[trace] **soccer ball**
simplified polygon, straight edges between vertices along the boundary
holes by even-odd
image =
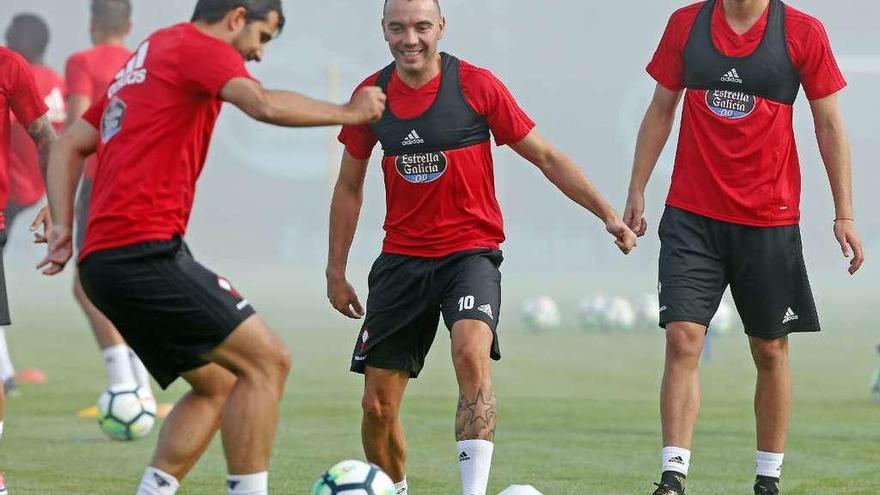
[[[659,296],[655,293],[646,293],[639,297],[636,307],[637,316],[640,325],[647,328],[657,326],[659,322],[660,311],[659,310]]]
[[[614,297],[609,302],[605,310],[605,321],[607,326],[613,329],[624,330],[631,330],[634,326],[636,322],[637,316],[632,304],[626,299],[619,297]]]
[[[511,485],[500,493],[499,495],[543,495],[536,489],[530,485]]]
[[[523,306],[522,315],[523,320],[527,326],[534,330],[545,330],[559,327],[561,323],[561,316],[559,308],[556,302],[551,298],[547,296],[539,296],[527,300]]]
[[[395,495],[396,491],[392,480],[377,466],[356,460],[345,460],[331,467],[320,476],[313,485],[309,495]]]
[[[146,391],[134,384],[120,384],[109,387],[99,398],[97,404],[99,425],[102,431],[114,440],[132,440],[144,437],[151,431],[155,423],[156,413],[156,402]]]
[[[585,298],[579,305],[578,312],[578,318],[582,326],[587,330],[596,329],[605,329],[607,325],[605,311],[610,301],[603,295],[599,294]]]

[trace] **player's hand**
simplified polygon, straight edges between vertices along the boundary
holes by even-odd
[[[333,277],[328,277],[327,286],[327,292],[328,298],[331,304],[337,311],[350,318],[355,319],[361,319],[364,315],[364,311],[362,306],[353,287],[345,278]]]
[[[834,234],[841,247],[843,254],[846,258],[850,258],[850,262],[848,272],[852,275],[858,271],[864,262],[864,253],[861,241],[856,228],[854,220],[842,219],[834,221]]]
[[[48,255],[37,265],[37,269],[41,271],[44,275],[54,275],[60,273],[72,256],[72,230],[70,226],[60,225],[55,225],[50,232],[48,240]]]
[[[47,205],[40,209],[36,217],[30,226],[30,231],[35,235],[34,243],[38,244],[43,243],[47,243],[52,230],[52,221],[50,211]],[[39,230],[42,225],[42,232]]]
[[[345,105],[346,110],[349,117],[347,124],[356,125],[366,124],[374,122],[380,119],[384,112],[386,101],[386,96],[380,87],[373,86],[368,86],[360,89],[353,95],[349,103]]]
[[[625,254],[629,254],[637,245],[637,236],[624,222],[617,218],[613,218],[606,223],[606,229],[611,235],[615,237],[615,243],[620,250]]]
[[[645,202],[643,193],[630,192],[624,212],[623,221],[638,237],[644,236],[647,231],[647,223],[643,216],[644,214],[644,206]]]

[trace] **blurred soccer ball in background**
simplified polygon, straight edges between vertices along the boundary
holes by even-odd
[[[557,303],[551,298],[547,296],[536,296],[525,301],[523,306],[521,315],[524,323],[531,329],[536,330],[545,330],[558,328],[561,323],[561,314]]]

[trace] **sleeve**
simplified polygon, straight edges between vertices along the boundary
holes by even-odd
[[[69,58],[66,64],[65,71],[65,78],[69,96],[78,96],[90,98],[94,95],[94,84],[85,57],[74,55]]]
[[[19,57],[11,58],[13,68],[11,73],[13,82],[9,98],[11,108],[18,121],[26,128],[32,123],[49,111],[37,87],[34,75],[23,59]]]
[[[795,64],[799,71],[803,87],[809,100],[814,100],[823,98],[839,91],[847,85],[846,81],[835,59],[828,36],[823,25],[816,19],[811,18],[804,26],[803,32],[796,46]]]
[[[670,18],[664,33],[654,54],[646,69],[649,75],[657,82],[666,88],[673,91],[681,91],[684,87],[684,62],[683,53],[690,27],[681,11],[677,11]]]
[[[181,51],[180,65],[186,79],[190,86],[213,97],[217,97],[224,86],[231,80],[240,77],[257,81],[246,68],[244,59],[235,49],[230,46],[224,44],[220,46],[197,45]]]
[[[498,146],[502,146],[520,141],[528,135],[535,126],[534,121],[523,111],[505,85],[490,72],[484,69],[473,68],[472,70],[462,71],[462,90],[468,103],[475,111],[486,119]]]
[[[93,103],[91,107],[80,117],[96,129],[100,130],[100,125],[104,110],[107,104],[108,98],[105,92],[101,98],[101,99]]]
[[[347,152],[353,157],[360,160],[365,160],[369,159],[378,141],[377,137],[372,131],[369,125],[343,125],[338,137],[338,141],[344,145]],[[353,92],[353,94],[363,87],[375,84],[378,77],[378,72],[369,77],[358,85]]]

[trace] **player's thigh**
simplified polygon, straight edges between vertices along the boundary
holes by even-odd
[[[285,373],[290,367],[290,355],[283,341],[270,329],[259,315],[253,314],[232,331],[224,341],[214,348],[203,355],[205,359],[209,360],[238,375],[248,373],[258,375],[270,375],[277,378],[277,373]]]
[[[658,267],[658,287],[660,310],[660,326],[664,328],[671,322],[692,322],[707,327],[718,308],[727,285],[724,256],[722,248],[723,239],[719,230],[719,223],[679,209],[667,207],[658,230],[661,246]]]
[[[776,339],[793,332],[812,332],[821,330],[804,260],[799,226],[792,226],[763,228],[741,227],[736,228],[735,247],[731,257],[730,282],[733,296],[744,325],[745,332],[750,336],[765,339]]]
[[[214,363],[208,363],[206,365],[187,371],[181,373],[181,377],[189,383],[194,393],[201,396],[223,398],[229,395],[237,380],[237,378],[231,372],[219,365]]]

